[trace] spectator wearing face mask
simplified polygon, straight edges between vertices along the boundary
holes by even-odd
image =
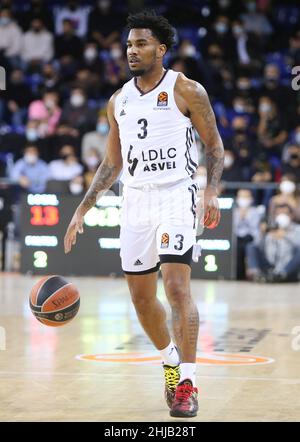
[[[261,210],[263,206],[257,207],[253,207],[253,197],[251,191],[247,189],[241,189],[237,192],[236,201],[236,206],[233,213],[233,229],[237,239],[237,279],[241,280],[245,279],[245,263],[246,245],[254,240],[259,235],[259,224],[264,212]]]
[[[61,109],[59,106],[59,97],[56,91],[48,91],[43,94],[42,100],[36,100],[31,103],[28,110],[28,116],[29,120],[33,120],[38,121],[38,129],[37,127],[38,136],[41,138],[54,134],[61,116]],[[34,139],[31,140],[34,141]]]
[[[254,243],[248,244],[246,248],[247,262],[247,273],[248,279],[259,281],[278,282],[289,282],[299,280],[300,258],[300,226],[293,222],[292,213],[292,209],[287,205],[276,206],[275,213],[275,225],[270,227],[258,237]]]
[[[273,32],[273,28],[271,24],[266,15],[262,13],[257,11],[257,4],[255,0],[250,0],[245,2],[246,13],[242,13],[240,17],[244,25],[246,32],[255,34],[256,38],[261,40],[263,43],[263,37],[270,36]]]
[[[83,170],[83,166],[80,164],[78,159],[75,154],[75,150],[73,146],[69,145],[66,145],[61,148],[59,155],[61,159],[54,160],[50,162],[49,167],[49,179],[53,180],[64,181],[69,181],[78,176],[82,175]]]
[[[92,148],[97,150],[102,161],[104,157],[105,153],[108,132],[109,130],[109,125],[105,110],[102,110],[99,114],[98,120],[96,126],[96,130],[85,134],[82,139],[81,156],[83,162],[86,163],[86,160],[88,153]]]
[[[64,123],[78,130],[82,133],[84,133],[90,130],[94,127],[95,123],[95,111],[89,107],[87,100],[86,94],[84,90],[78,87],[74,87],[71,92],[71,94],[68,102],[64,105],[60,121],[60,123]]]
[[[66,6],[58,7],[54,8],[55,24],[55,34],[61,34],[63,29],[63,24],[65,20],[68,20],[74,24],[75,32],[77,36],[81,38],[86,36],[88,28],[88,18],[90,11],[90,6],[86,5],[79,5],[78,0],[68,0]]]
[[[83,46],[81,40],[75,33],[74,25],[72,21],[68,19],[64,19],[62,25],[62,31],[55,39],[55,58],[59,61],[61,68],[61,74],[65,79],[72,78],[76,70],[78,62],[82,57]]]
[[[24,150],[24,154],[22,158],[17,161],[12,169],[10,179],[11,177],[12,182],[19,185],[23,191],[35,193],[41,193],[45,192],[47,180],[49,179],[49,172],[48,165],[43,160],[39,159],[39,152],[37,147],[33,144],[29,144]]]
[[[99,45],[100,49],[109,49],[112,43],[119,40],[122,30],[124,22],[120,13],[114,13],[112,6],[112,0],[98,0],[93,8],[90,12],[88,21],[89,37]]]
[[[264,73],[263,84],[259,91],[260,96],[264,96],[269,97],[271,101],[276,103],[276,104],[279,109],[284,109],[286,116],[287,123],[290,118],[290,114],[294,114],[296,107],[296,95],[290,85],[287,86],[281,83],[281,73],[279,67],[273,63],[268,63],[264,69]]]
[[[30,28],[24,35],[21,58],[27,64],[33,63],[35,64],[39,64],[50,61],[54,55],[54,44],[53,35],[46,29],[44,24],[42,20],[38,18],[34,18],[31,22]]]
[[[281,157],[281,152],[283,148],[283,145],[287,138],[288,134],[286,126],[286,121],[283,115],[279,110],[275,102],[268,97],[264,96],[260,98],[258,110],[259,116],[259,121],[257,130],[259,143],[262,149],[267,153],[268,157],[274,156]]]
[[[83,52],[83,62],[82,62],[80,67],[83,69],[87,69],[91,72],[96,73],[102,76],[104,72],[104,64],[99,55],[99,51],[98,46],[95,42],[91,41],[89,41],[85,44]]]
[[[29,104],[32,100],[32,93],[30,88],[26,83],[24,74],[21,69],[16,69],[11,72],[9,80],[7,89],[3,95],[6,100],[8,109],[10,113],[11,119],[11,124],[16,128],[24,125],[27,115],[27,109]]]
[[[212,25],[211,29],[201,41],[201,46],[204,57],[208,56],[208,47],[211,45],[218,45],[221,49],[225,60],[227,61],[235,59],[236,55],[235,48],[235,41],[231,33],[230,24],[229,18],[224,15],[218,15]]]
[[[270,222],[274,222],[275,211],[277,206],[285,204],[290,206],[293,211],[293,218],[295,222],[300,222],[300,200],[298,191],[297,191],[295,179],[293,175],[283,175],[280,182],[279,186],[279,190],[278,194],[272,197],[269,204],[269,216]]]
[[[84,185],[87,190],[90,186],[97,170],[103,159],[104,158],[100,156],[99,152],[96,148],[92,148],[87,151],[85,158],[83,162],[85,166],[84,173],[83,172],[84,181]]]
[[[225,148],[224,155],[224,168],[222,176],[222,181],[227,182],[238,182],[243,181],[243,178],[241,170],[239,165],[236,160],[236,156],[234,152],[230,150],[226,149]]]
[[[12,16],[11,10],[8,8],[2,8],[0,11],[0,51],[3,51],[5,57],[10,63],[14,67],[18,67],[19,61],[19,57],[21,53],[22,41],[22,32],[20,28]]]
[[[69,187],[70,193],[75,196],[77,196],[82,195],[85,189],[84,184],[84,177],[80,175],[81,176],[77,176],[70,180]]]
[[[296,177],[296,183],[300,183],[300,146],[296,144],[291,144],[287,147],[286,151],[286,155],[282,166],[282,170],[284,174],[290,174]]]

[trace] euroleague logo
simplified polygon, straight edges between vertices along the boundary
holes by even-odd
[[[161,248],[168,248],[169,246],[169,234],[167,233],[163,233],[161,239]]]
[[[168,105],[168,93],[164,91],[158,94],[157,101],[157,106],[160,107],[164,107]]]
[[[202,365],[227,366],[263,365],[273,363],[275,359],[261,356],[238,354],[216,352],[214,353],[198,353],[196,360],[197,364]],[[129,353],[112,353],[90,354],[80,355],[76,356],[76,359],[86,361],[91,361],[101,363],[115,363],[141,365],[161,365],[161,358],[159,355],[152,353],[136,353],[133,352]]]

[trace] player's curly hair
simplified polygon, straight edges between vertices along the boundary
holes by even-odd
[[[175,32],[173,28],[167,19],[161,15],[157,15],[154,10],[146,10],[141,12],[129,15],[127,19],[127,29],[129,30],[135,28],[141,29],[142,28],[150,29],[153,35],[159,40],[161,44],[165,44],[168,51],[175,43]]]

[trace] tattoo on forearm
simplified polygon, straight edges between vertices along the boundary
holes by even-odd
[[[101,193],[108,189],[116,179],[118,171],[116,166],[111,166],[104,162],[103,162],[97,171],[94,177],[90,187],[87,192],[82,202],[81,201],[81,206],[86,210],[88,210],[94,206]]]
[[[217,146],[210,148],[206,148],[206,157],[207,179],[207,184],[214,187],[217,187],[221,179],[224,163],[224,153],[223,146]]]

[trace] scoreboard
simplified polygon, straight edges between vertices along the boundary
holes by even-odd
[[[75,210],[82,198],[77,196],[49,194],[30,194],[23,195],[21,213],[21,273],[43,274],[51,274],[85,276],[123,276],[119,254],[120,250],[119,234],[120,230],[120,216],[122,197],[118,196],[103,196],[91,210],[84,216],[84,235],[77,235],[77,244],[68,255],[64,255],[64,247],[63,240],[68,225]],[[234,279],[236,266],[236,249],[235,240],[232,229],[232,214],[233,198],[219,198],[221,213],[221,224],[214,230],[205,229],[197,241],[202,246],[202,254],[198,262],[192,264],[192,277],[206,279]]]

